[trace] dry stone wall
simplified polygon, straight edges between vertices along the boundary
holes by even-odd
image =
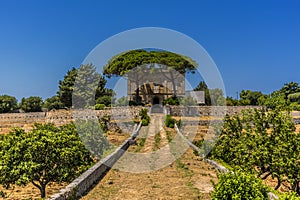
[[[262,108],[262,106],[166,106],[167,112],[174,116],[223,116],[226,114],[233,115],[241,112],[242,110],[247,109],[253,109],[257,108],[258,109]]]
[[[113,117],[111,118],[116,120],[121,119],[131,119],[138,116],[139,112],[142,107],[115,107],[111,108],[107,108],[103,110],[87,110],[81,111],[63,110],[59,110],[47,112],[23,113],[16,113],[0,114],[0,133],[8,133],[12,128],[17,127],[23,128],[27,131],[31,129],[34,123],[53,123],[58,126],[63,125],[69,123],[74,120],[74,116],[76,116],[76,119],[98,119],[102,117],[108,115]],[[244,109],[248,109],[261,108],[260,106],[231,106],[233,107],[211,106],[166,106],[167,113],[168,113],[174,116],[223,116],[226,114],[233,115],[240,112]],[[300,124],[300,117],[294,119],[295,123]]]
[[[83,110],[79,111],[65,110],[58,110],[47,112],[22,113],[10,113],[0,114],[0,133],[7,133],[13,128],[18,127],[23,128],[27,131],[31,129],[35,123],[52,123],[59,126],[70,123],[75,119],[100,119],[100,118],[108,115],[113,116],[112,119],[129,118],[133,118],[139,115],[139,110],[143,107],[114,107],[114,108],[102,110]]]

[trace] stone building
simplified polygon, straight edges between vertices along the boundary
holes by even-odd
[[[180,73],[175,70],[161,67],[153,67],[143,66],[132,71],[127,74],[127,91],[128,97],[130,101],[136,101],[137,96],[140,102],[153,105],[158,104],[162,104],[163,100],[172,96],[183,97],[188,94],[189,97],[192,92],[185,92],[185,74]],[[199,99],[195,98],[199,104],[204,103],[204,93],[200,92],[194,95],[200,95]]]

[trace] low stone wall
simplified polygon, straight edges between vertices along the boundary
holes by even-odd
[[[242,110],[247,109],[260,109],[263,107],[261,106],[171,106],[169,104],[166,108],[168,113],[174,116],[223,116],[226,114],[230,115],[234,115],[240,113]]]
[[[293,118],[294,124],[300,124],[300,118]]]
[[[132,139],[133,141],[137,136],[141,127],[141,122],[137,127],[135,126],[133,134],[128,139],[124,141],[122,145],[115,150],[114,152],[98,162],[88,170],[81,175],[72,182],[58,193],[51,196],[48,200],[63,200],[78,199],[84,195],[85,194],[100,180],[104,177],[107,172],[118,160],[124,153],[132,143]]]
[[[23,128],[27,131],[31,129],[34,123],[52,123],[58,126],[64,125],[74,121],[74,118],[78,119],[99,119],[104,116],[111,115],[113,119],[129,118],[133,118],[138,116],[139,112],[142,107],[115,107],[111,108],[107,108],[104,110],[85,110],[81,111],[63,110],[57,110],[46,112],[19,113],[10,113],[0,114],[0,134],[9,132],[13,128],[18,127]]]
[[[106,108],[103,110],[87,110],[81,111],[63,110],[59,110],[47,112],[23,113],[14,113],[0,114],[0,133],[6,133],[14,127],[19,127],[23,128],[27,131],[31,129],[34,123],[53,123],[58,126],[70,123],[70,122],[74,121],[74,117],[84,119],[98,119],[102,117],[108,115],[113,117],[111,118],[116,120],[121,119],[128,119],[133,118],[139,115],[139,111],[144,107],[137,106],[139,107],[118,107]],[[244,109],[263,108],[259,106],[227,106],[229,107],[221,106],[165,106],[165,112],[174,116],[212,116],[221,117],[226,114],[233,115],[239,113]],[[293,113],[294,121],[296,124],[300,124],[300,114],[297,112]],[[202,124],[207,124],[204,120]]]

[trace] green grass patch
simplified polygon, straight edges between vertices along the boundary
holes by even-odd
[[[168,142],[169,144],[172,140],[172,136],[170,131],[166,131],[166,134]]]
[[[154,138],[155,142],[154,146],[154,150],[158,149],[161,141],[161,136],[160,132],[159,132],[155,134]]]

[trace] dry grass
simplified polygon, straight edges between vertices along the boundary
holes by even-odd
[[[202,199],[206,200],[210,199],[210,193],[213,188],[211,181],[217,182],[216,171],[210,166],[194,155],[193,150],[189,148],[181,157],[172,163],[170,165],[158,170],[145,173],[130,173],[114,169],[110,170],[106,176],[85,196],[82,198],[83,200],[112,199]],[[148,134],[143,134],[146,136],[146,140],[142,143],[138,142],[143,140],[139,138],[136,146],[132,146],[127,150],[130,152],[136,152],[143,153],[152,152],[154,149],[161,148],[167,145],[169,141],[173,139],[176,134],[175,130],[170,128],[160,129],[160,124],[155,124],[157,125],[152,131],[148,129]],[[197,131],[196,139],[200,139],[207,129],[207,127],[203,127]],[[160,140],[154,138],[157,133],[157,130],[160,130]]]

